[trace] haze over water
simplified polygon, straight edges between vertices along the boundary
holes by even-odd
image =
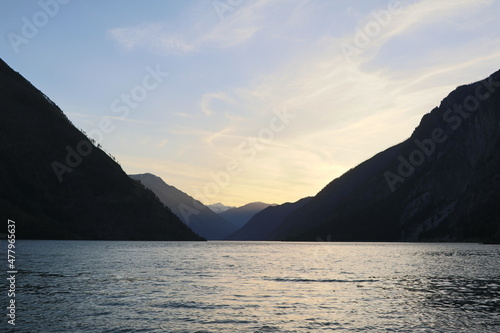
[[[500,326],[500,246],[471,244],[307,243],[247,242],[128,242],[60,241],[18,241],[18,270],[17,292],[18,308],[15,332],[263,332],[495,332]]]

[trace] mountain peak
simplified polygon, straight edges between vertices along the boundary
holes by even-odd
[[[223,239],[238,228],[229,222],[221,216],[214,212],[197,200],[173,186],[166,183],[162,178],[150,173],[144,173],[146,174],[130,175],[131,178],[137,180],[156,194],[160,201],[168,207],[188,226],[201,236],[211,240]]]
[[[254,202],[246,204],[240,207],[234,208],[229,209],[219,214],[227,220],[234,224],[240,228],[246,224],[253,216],[266,208],[273,205],[267,203],[259,202]]]
[[[227,206],[219,202],[217,203],[206,206],[216,213],[220,214],[221,213],[233,208],[237,208],[233,206]]]

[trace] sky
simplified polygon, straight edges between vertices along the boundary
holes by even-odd
[[[335,178],[379,152],[408,138],[424,114],[429,112],[457,86],[477,81],[500,69],[500,1],[478,0],[343,1],[339,0],[107,0],[44,0],[36,1],[0,0],[0,57],[42,91],[60,107],[76,127],[84,131],[119,161],[127,174],[152,173],[206,204],[221,202],[227,205],[239,206],[256,201],[279,204],[314,195]]]

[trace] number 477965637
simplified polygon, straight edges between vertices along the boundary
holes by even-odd
[[[15,246],[15,222],[11,220],[8,220],[8,257],[9,269],[13,270],[15,267],[15,250],[14,252]]]

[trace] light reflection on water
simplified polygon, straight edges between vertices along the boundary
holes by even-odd
[[[500,246],[468,244],[284,243],[260,242],[127,242],[17,241],[17,316],[15,332],[334,332],[357,332],[364,331],[383,332],[500,332]],[[0,300],[5,310],[7,296]],[[1,327],[8,327],[4,319]]]

